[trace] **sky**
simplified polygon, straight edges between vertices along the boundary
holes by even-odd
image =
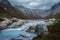
[[[60,0],[9,0],[9,2],[13,5],[23,5],[25,7],[33,9],[38,9],[47,10],[51,8],[54,4],[60,2]]]

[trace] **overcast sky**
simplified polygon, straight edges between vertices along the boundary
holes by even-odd
[[[37,9],[41,9],[45,10],[46,8],[46,10],[51,8],[51,6],[52,6],[56,3],[60,1],[60,0],[9,0],[12,5],[22,5],[28,8]]]

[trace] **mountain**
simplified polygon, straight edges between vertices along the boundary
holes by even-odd
[[[51,11],[52,9],[53,13],[60,12],[60,2],[56,3],[56,4],[52,6]]]
[[[10,5],[8,1],[6,0],[0,0],[0,17],[7,17],[7,14],[9,16],[8,12],[6,11],[8,6],[9,5]]]
[[[50,8],[52,9],[50,9],[52,13],[49,15],[43,18],[48,18],[46,19],[50,18],[54,18],[52,17],[56,16],[60,14],[60,2],[58,3],[57,3]]]
[[[2,16],[6,17],[6,16],[10,16],[20,18],[24,18],[22,17],[22,13],[23,12],[19,11],[12,6],[8,0],[1,0],[0,3],[0,15],[1,13],[0,18]],[[8,15],[6,15],[6,14],[7,14]],[[20,14],[21,14],[21,15],[20,16]]]
[[[48,11],[43,10],[39,9],[32,9],[24,7],[20,5],[18,5],[16,6],[15,4],[14,8],[18,9],[20,11],[24,13],[22,13],[25,17],[29,18],[34,19],[32,18],[37,19],[42,18],[52,13],[51,12],[50,10]]]
[[[2,9],[7,12],[9,12],[7,14],[13,17],[15,17],[25,19],[37,19],[44,18],[49,16],[49,18],[51,14],[52,15],[57,12],[60,11],[60,3],[58,3],[52,6],[51,9],[47,10],[35,9],[30,9],[25,7],[21,5],[16,5],[12,6],[8,0],[2,0],[1,2],[0,0],[0,5],[1,3],[0,8]],[[1,13],[1,12],[0,11],[0,13]],[[3,12],[3,14],[4,14],[4,13]]]
[[[60,2],[57,3],[50,8],[52,9],[46,10],[36,9],[32,9],[26,8],[20,5],[15,6],[17,5],[14,6],[14,7],[19,10],[23,12],[24,16],[27,16],[29,18],[44,18],[49,16],[49,17],[54,15],[55,13],[60,12]]]

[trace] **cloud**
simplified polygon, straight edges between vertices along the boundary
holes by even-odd
[[[30,0],[14,0],[17,1],[19,3],[24,3],[32,1]]]
[[[23,4],[28,3],[33,0],[8,0],[11,4],[15,5],[19,5]]]
[[[51,8],[52,7],[47,6],[43,6],[41,7],[40,8],[40,9],[47,10]]]
[[[57,3],[58,2],[60,2],[60,0],[52,0]]]
[[[35,8],[38,9],[36,8],[40,9],[38,8],[43,9],[45,10],[46,9],[50,9],[52,6],[53,5],[58,2],[60,2],[60,0],[9,0],[11,4],[16,5],[22,5],[28,8],[33,8],[31,9]]]
[[[30,2],[29,5],[32,6],[37,6],[41,4],[38,2]]]

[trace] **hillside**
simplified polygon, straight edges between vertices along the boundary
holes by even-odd
[[[33,39],[34,40],[60,40],[60,13],[58,13],[53,17],[57,20],[51,25],[49,25],[47,26],[49,31],[48,35],[46,35],[42,34]]]
[[[5,17],[9,16],[10,18],[10,16],[23,19],[39,19],[44,18],[42,19],[47,18],[49,18],[47,19],[51,18],[51,15],[52,17],[55,13],[60,11],[60,3],[58,3],[52,6],[53,7],[49,10],[47,10],[43,11],[45,10],[36,9],[32,9],[26,8],[21,5],[16,5],[18,6],[15,5],[16,6],[12,6],[8,0],[3,0],[0,2],[1,6],[0,4],[0,8],[1,12],[0,10],[0,15]],[[20,6],[20,10],[19,8]],[[5,4],[5,2],[6,2],[6,3]],[[18,10],[17,8],[18,7]]]
[[[23,18],[22,16],[22,12],[20,11],[19,11],[12,6],[11,5],[8,0],[4,0],[0,1],[0,17],[12,17]],[[20,14],[21,12],[21,16]],[[5,2],[6,2],[6,3],[5,4]]]

